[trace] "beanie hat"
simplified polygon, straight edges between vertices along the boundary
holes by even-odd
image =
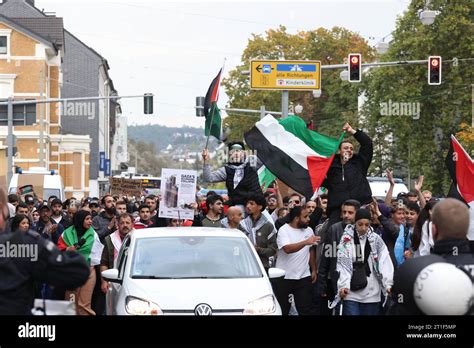
[[[365,209],[358,209],[355,216],[355,221],[357,221],[361,219],[366,219],[371,220],[371,215],[369,210]]]

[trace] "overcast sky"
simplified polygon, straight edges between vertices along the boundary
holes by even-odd
[[[128,117],[128,124],[139,124],[156,123],[168,126],[181,126],[186,125],[202,127],[205,119],[195,117],[195,96],[204,96],[211,82],[226,59],[224,76],[241,62],[241,55],[252,34],[264,34],[266,30],[283,25],[287,27],[289,33],[295,33],[300,30],[311,30],[321,27],[330,29],[334,26],[341,26],[357,32],[374,45],[394,30],[397,17],[408,7],[410,0],[338,1],[263,1],[206,1],[98,0],[36,0],[36,6],[63,18],[67,29],[106,58],[111,68],[110,74],[120,95],[134,95],[150,92],[155,94],[154,115],[143,115],[143,100],[122,100],[123,115]],[[223,108],[229,100],[222,88],[218,105]]]

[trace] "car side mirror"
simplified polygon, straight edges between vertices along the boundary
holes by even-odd
[[[285,270],[277,268],[270,268],[268,271],[268,275],[270,279],[273,279],[282,278],[285,276],[286,272]]]
[[[101,272],[102,276],[106,281],[114,283],[118,283],[121,284],[123,280],[119,279],[119,273],[118,269],[108,269],[108,270]]]

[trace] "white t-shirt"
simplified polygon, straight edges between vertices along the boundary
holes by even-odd
[[[52,216],[52,219],[57,223],[55,224],[59,224],[62,219],[62,215],[61,215],[58,217]]]
[[[277,235],[277,240],[278,250],[276,267],[286,271],[285,279],[297,280],[311,276],[309,265],[310,255],[310,246],[305,246],[295,253],[287,254],[283,249],[284,246],[298,243],[309,238],[314,234],[311,228],[301,229],[296,229],[287,224],[286,224],[280,228]]]

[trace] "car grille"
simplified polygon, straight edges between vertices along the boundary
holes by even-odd
[[[244,310],[242,309],[212,309],[212,315],[242,315]],[[196,315],[194,310],[187,310],[182,309],[178,310],[162,310],[164,315]]]

